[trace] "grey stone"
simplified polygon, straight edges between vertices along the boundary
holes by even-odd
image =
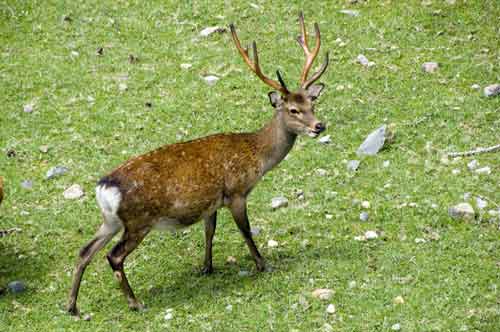
[[[31,103],[24,105],[23,110],[26,113],[32,113],[34,110],[34,104],[32,103]]]
[[[471,204],[467,203],[461,203],[451,207],[448,209],[448,213],[453,219],[462,220],[472,220],[475,216],[475,212]]]
[[[364,222],[368,221],[369,217],[369,216],[368,212],[364,211],[360,213],[359,218],[360,220]]]
[[[487,97],[493,97],[499,95],[500,95],[500,84],[492,84],[494,85],[490,85],[484,88],[484,95]]]
[[[33,188],[33,181],[31,180],[23,180],[21,183],[21,187],[25,189],[28,189],[29,190]]]
[[[219,77],[212,75],[207,75],[209,76],[204,76],[203,79],[209,86],[212,86],[216,84],[219,79]]]
[[[13,281],[8,284],[8,288],[12,293],[16,294],[24,292],[26,289],[26,288],[25,284],[21,281]]]
[[[378,237],[378,235],[376,231],[372,231],[370,230],[365,232],[364,237],[366,240],[370,240],[377,239]]]
[[[339,12],[346,15],[353,17],[358,17],[360,15],[359,11],[346,9],[342,9],[344,10],[340,10]]]
[[[272,199],[271,204],[271,208],[274,210],[284,207],[286,207],[288,206],[288,202],[287,198],[283,197],[284,196],[280,196]]]
[[[80,198],[84,196],[84,192],[80,185],[76,184],[75,184],[67,188],[63,193],[63,195],[65,199],[76,199]]]
[[[369,61],[367,57],[362,54],[359,54],[356,59],[358,63],[365,67],[371,67],[375,65],[375,63],[371,61]]]
[[[331,143],[331,139],[330,135],[326,135],[326,136],[321,137],[318,141],[323,144],[327,144]]]
[[[217,26],[213,26],[215,27],[207,27],[200,31],[200,36],[205,37],[207,37],[215,33],[223,33],[227,31],[226,28],[221,27]]]
[[[369,134],[364,141],[360,146],[357,151],[357,156],[368,155],[374,155],[378,153],[385,143],[386,125],[382,125],[382,126],[378,128]]]
[[[473,160],[468,163],[467,164],[468,169],[471,171],[472,171],[478,167],[479,165],[478,161],[475,159]]]
[[[47,174],[46,175],[46,179],[53,179],[53,178],[61,176],[67,173],[70,169],[64,166],[55,166],[48,170]]]

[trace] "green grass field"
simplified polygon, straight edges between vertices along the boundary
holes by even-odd
[[[443,152],[468,150],[500,143],[500,97],[484,98],[481,88],[500,81],[500,5],[497,0],[417,1],[320,1],[303,6],[299,1],[190,1],[13,1],[0,2],[0,175],[4,177],[6,198],[0,207],[0,229],[22,229],[0,239],[0,288],[17,279],[25,282],[28,290],[17,295],[5,290],[0,296],[0,331],[389,331],[398,323],[402,331],[500,331],[500,237],[498,221],[488,222],[487,212],[500,202],[500,152],[441,162]],[[250,223],[262,231],[254,238],[274,272],[257,273],[241,236],[227,211],[220,213],[214,248],[214,275],[200,276],[204,247],[202,222],[179,234],[153,232],[125,263],[132,287],[148,311],[130,312],[104,256],[108,248],[99,253],[85,273],[79,300],[81,313],[91,315],[91,321],[76,320],[63,310],[79,248],[92,237],[101,221],[93,189],[99,178],[130,157],[166,144],[221,132],[253,131],[273,116],[267,97],[268,88],[250,72],[236,51],[227,32],[200,38],[199,31],[208,26],[225,26],[234,21],[243,42],[258,41],[263,70],[270,76],[279,68],[290,86],[296,86],[304,58],[295,38],[299,32],[296,16],[301,9],[311,33],[313,21],[319,23],[322,34],[322,52],[331,51],[331,66],[321,80],[328,86],[317,104],[317,116],[327,122],[332,144],[324,145],[302,136],[286,160],[262,180],[249,198]],[[395,124],[395,142],[375,156],[364,158],[356,174],[347,171],[345,161],[357,158],[355,151],[368,133],[386,122]],[[463,201],[465,192],[489,198],[488,206],[475,221],[459,221],[449,218],[447,208]],[[64,200],[62,192],[75,182],[84,188],[86,195],[80,200]],[[477,175],[466,168],[472,158],[492,169],[491,175]],[[57,164],[71,168],[67,175],[46,181],[46,171]],[[281,194],[290,200],[289,207],[271,212],[270,200]],[[335,293],[329,301],[320,301],[310,295],[316,288],[331,288]],[[437,73],[423,73],[420,65],[428,60],[441,64]],[[364,242],[353,239],[368,230],[378,231],[380,238]],[[356,62],[359,53],[377,64],[367,69]],[[201,77],[209,74],[221,77],[214,86],[208,86]],[[359,10],[359,17],[341,14],[340,9]],[[368,222],[359,221],[359,213],[364,210],[370,214]],[[33,180],[32,190],[22,188],[22,180]],[[370,202],[371,208],[363,210],[355,200]],[[296,190],[304,190],[305,200],[295,199]],[[325,311],[330,302],[337,308],[333,315]],[[280,244],[274,249],[266,245],[271,238]],[[327,176],[317,176],[318,167],[327,170]],[[225,263],[228,256],[236,256],[236,264]],[[404,304],[393,303],[396,296],[403,296]],[[34,104],[31,114],[22,109],[28,104]],[[181,69],[181,63],[193,64],[190,69]],[[163,318],[173,308],[171,320]],[[128,55],[139,58],[131,64]],[[470,88],[479,83],[481,91]]]

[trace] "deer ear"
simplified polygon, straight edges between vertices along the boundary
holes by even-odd
[[[269,98],[271,105],[275,108],[276,108],[282,103],[282,99],[280,93],[276,91],[273,91],[268,93]]]
[[[325,86],[323,83],[317,83],[319,84],[314,84],[310,86],[307,90],[308,94],[308,97],[312,100],[313,100],[317,99],[320,95]]]

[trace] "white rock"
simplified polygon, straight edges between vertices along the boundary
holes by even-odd
[[[468,163],[467,164],[468,169],[472,171],[478,167],[479,165],[478,161],[475,159],[474,159]]]
[[[439,64],[435,62],[426,62],[422,64],[422,70],[428,73],[433,73],[438,70],[439,66]]]
[[[364,141],[360,146],[357,151],[357,156],[366,155],[374,155],[378,153],[383,146],[385,142],[386,125],[382,125],[382,126],[378,128],[369,134]]]
[[[421,238],[415,238],[415,243],[418,244],[426,243],[427,241],[425,239]]]
[[[494,85],[490,85],[484,88],[484,95],[488,97],[492,97],[495,96],[500,95],[500,84],[492,84]]]
[[[376,231],[374,231],[368,230],[370,231],[366,231],[364,235],[365,239],[368,240],[377,239],[378,237],[378,235]]]
[[[398,323],[395,324],[391,326],[391,330],[396,331],[397,331],[401,330],[401,325]]]
[[[358,17],[360,15],[359,12],[360,11],[352,10],[344,9],[339,11],[340,13],[345,14],[352,17]]]
[[[451,207],[448,210],[448,214],[454,219],[472,220],[475,216],[475,212],[472,206],[468,203],[461,203]]]
[[[325,332],[333,332],[334,330],[333,326],[332,325],[328,323],[324,323],[322,327],[322,330]]]
[[[401,296],[397,296],[393,299],[393,303],[396,304],[404,304],[405,302],[403,297]]]
[[[23,111],[26,113],[32,113],[34,110],[34,105],[35,107],[34,103],[29,103],[25,105],[24,104]]]
[[[80,185],[76,184],[73,184],[73,185],[66,189],[63,193],[64,198],[67,199],[76,199],[80,198],[84,196],[84,194],[83,190]]]
[[[192,64],[188,63],[183,63],[181,64],[180,65],[181,69],[190,69],[192,66]]]
[[[329,214],[326,214],[325,217],[328,221],[329,220],[333,219],[333,215]]]
[[[120,83],[118,86],[119,91],[123,92],[128,90],[128,88],[127,84],[124,83]]]
[[[350,171],[356,171],[358,169],[360,162],[359,160],[349,160],[347,164],[347,169]]]
[[[479,90],[481,88],[479,84],[473,84],[472,86],[471,84],[471,89],[475,90]]]
[[[173,313],[171,312],[167,312],[164,317],[164,320],[168,320],[166,321],[173,319]]]
[[[479,168],[475,170],[475,173],[478,174],[482,174],[487,175],[491,174],[491,168],[488,166],[480,168]]]
[[[383,162],[383,167],[386,168],[390,166],[390,162],[391,161],[387,160]]]
[[[493,217],[494,218],[500,217],[500,210],[489,210],[488,212],[489,216]]]
[[[369,214],[365,211],[364,211],[360,213],[359,218],[360,220],[364,222],[368,221],[369,217]]]
[[[331,299],[334,294],[334,291],[330,289],[319,288],[321,289],[316,289],[312,292],[312,296],[321,300],[327,300]]]
[[[371,61],[369,61],[367,57],[362,54],[359,54],[356,59],[358,63],[359,63],[363,66],[367,67],[371,67],[375,65],[375,63]]]
[[[228,256],[226,260],[227,263],[230,264],[236,264],[237,261],[235,257],[233,256]]]
[[[326,176],[328,174],[327,170],[321,168],[317,168],[319,169],[316,169],[316,174],[319,176]]]
[[[452,172],[453,175],[457,175],[461,173],[462,172],[458,169],[453,169]]]
[[[212,27],[207,27],[200,31],[200,36],[205,37],[209,36],[215,33],[222,33],[226,31],[226,29],[222,27],[216,26]]]
[[[271,208],[274,210],[284,207],[286,207],[288,206],[288,202],[287,198],[283,197],[284,196],[280,196],[272,199],[271,204]]]
[[[209,86],[212,86],[216,84],[219,79],[219,77],[212,75],[207,75],[209,76],[204,76],[203,79]]]
[[[231,311],[233,310],[233,306],[230,304],[229,304],[225,307],[226,311],[232,312]]]
[[[370,202],[368,201],[362,201],[361,204],[362,207],[366,209],[369,209],[370,207]]]
[[[482,199],[483,198],[477,197],[476,198],[476,205],[479,209],[483,209],[487,207],[488,203],[487,201]]]
[[[473,195],[469,192],[465,192],[463,195],[463,199],[466,201],[470,199],[472,196]]]
[[[278,247],[278,245],[279,245],[277,241],[271,239],[271,240],[268,241],[268,247],[273,248]]]
[[[355,288],[357,285],[356,281],[352,280],[350,282],[349,280],[348,287],[350,289]]]
[[[334,304],[329,304],[326,309],[326,312],[330,314],[334,314],[336,312],[336,308]]]
[[[318,141],[323,144],[327,144],[331,143],[331,137],[330,135],[326,135],[326,136],[321,137]]]

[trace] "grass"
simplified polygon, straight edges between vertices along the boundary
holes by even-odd
[[[108,331],[113,330],[174,331],[304,331],[327,330],[330,323],[334,331],[388,331],[398,322],[403,331],[500,331],[500,243],[498,222],[490,223],[484,213],[474,222],[450,220],[446,208],[462,201],[465,191],[490,198],[489,210],[500,201],[500,153],[477,155],[479,164],[492,167],[492,175],[480,176],[467,171],[468,157],[442,164],[441,152],[499,144],[500,98],[484,98],[481,92],[470,88],[475,82],[483,87],[500,81],[500,7],[496,0],[464,1],[370,1],[350,5],[345,1],[326,1],[303,8],[296,0],[272,4],[256,0],[257,9],[242,1],[181,2],[149,1],[16,1],[0,3],[1,58],[0,65],[0,173],[5,179],[6,199],[0,209],[0,228],[20,227],[22,231],[0,239],[0,287],[13,280],[23,280],[29,288],[24,294],[0,294],[0,330],[5,331]],[[138,313],[129,311],[101,251],[86,271],[79,301],[81,311],[92,314],[91,321],[76,321],[63,310],[78,249],[92,236],[100,221],[93,191],[97,180],[126,159],[165,144],[219,132],[255,130],[272,116],[264,85],[249,73],[226,32],[201,39],[198,32],[205,27],[236,22],[242,41],[258,41],[263,69],[270,74],[279,67],[290,85],[298,78],[304,55],[293,40],[298,33],[296,15],[302,8],[309,27],[317,20],[322,30],[323,50],[331,50],[332,64],[322,80],[328,85],[318,104],[318,116],[328,122],[333,142],[326,146],[308,138],[301,138],[285,162],[263,179],[251,196],[249,206],[251,225],[262,230],[255,240],[275,272],[258,274],[228,211],[221,212],[214,247],[215,274],[205,278],[197,273],[203,257],[203,228],[201,223],[180,234],[152,233],[125,263],[132,285],[149,310]],[[356,158],[355,151],[366,135],[384,122],[396,124],[396,141],[376,156],[364,159],[355,175],[346,171],[345,161]],[[84,187],[87,196],[78,201],[64,200],[61,192],[75,182]],[[61,164],[72,169],[67,175],[48,181],[44,179],[48,168]],[[290,207],[273,212],[268,208],[272,196],[287,195]],[[326,303],[310,296],[315,288],[332,288],[336,295]],[[352,200],[368,200],[371,204],[369,222],[359,221],[360,206]],[[353,240],[367,230],[378,230],[381,238],[366,243]],[[432,75],[421,72],[422,62],[439,61],[440,69]],[[377,64],[369,70],[354,62],[360,52]],[[209,88],[200,76],[218,74],[222,80]],[[360,17],[351,17],[338,12],[345,8],[359,10]],[[23,189],[20,184],[26,178],[34,181],[33,190]],[[293,198],[297,188],[305,191],[305,201]],[[324,312],[329,302],[338,309],[333,316]],[[33,113],[23,113],[23,105],[34,103]],[[328,177],[316,176],[316,168],[327,169]],[[280,242],[277,248],[266,247],[269,238]],[[174,319],[166,321],[163,315],[172,307]],[[238,259],[235,265],[224,263],[230,254]],[[393,304],[395,296],[403,296],[405,304]],[[180,70],[180,63],[192,63],[190,70]],[[127,61],[130,53],[139,58],[137,64]],[[239,270],[251,271],[249,276],[239,277]],[[129,89],[120,92],[119,83],[125,83]],[[41,145],[50,147],[47,153],[40,152]],[[433,233],[439,234],[439,240],[429,240]],[[416,238],[428,239],[426,243],[415,243]],[[103,46],[103,56],[95,54]]]

